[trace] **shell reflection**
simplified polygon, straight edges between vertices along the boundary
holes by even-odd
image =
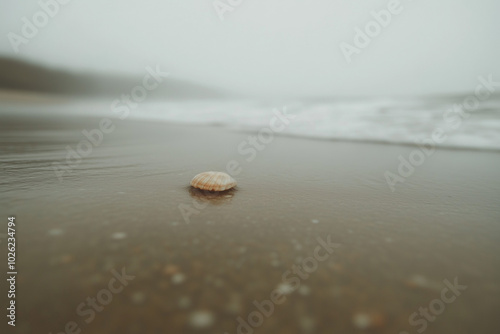
[[[230,203],[236,192],[236,190],[232,189],[221,192],[217,192],[198,189],[190,186],[189,191],[191,197],[199,201],[213,204],[218,205]]]

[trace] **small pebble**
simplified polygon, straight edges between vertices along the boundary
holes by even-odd
[[[353,325],[357,328],[362,330],[366,329],[377,328],[383,327],[385,324],[385,319],[383,315],[378,313],[369,314],[367,313],[358,313],[354,315],[352,319]]]
[[[112,238],[118,240],[126,238],[127,234],[123,232],[116,232],[111,235]]]
[[[52,229],[48,231],[48,235],[53,236],[59,236],[64,234],[63,230],[61,229],[59,229],[55,228],[57,229]]]
[[[282,283],[277,286],[276,290],[283,295],[291,294],[294,290],[292,286],[290,284],[284,283]]]
[[[191,314],[188,322],[189,326],[195,329],[204,329],[208,328],[214,324],[215,320],[214,314],[208,311],[197,311],[192,313]]]
[[[361,329],[365,329],[369,328],[371,324],[371,320],[369,315],[362,313],[357,313],[353,318],[353,323],[356,328]]]
[[[184,282],[185,280],[185,275],[181,273],[177,273],[172,276],[171,280],[173,284],[180,284]]]
[[[317,224],[319,223],[319,220],[318,219],[314,219],[313,218],[312,223]]]
[[[427,278],[421,275],[415,275],[411,277],[406,283],[407,286],[413,288],[419,287],[424,288],[429,286],[429,282],[428,282]]]
[[[178,271],[179,273],[179,267],[175,265],[167,265],[163,270],[164,274],[169,276],[177,273]]]
[[[137,304],[140,304],[144,302],[146,298],[145,294],[141,292],[135,292],[131,297],[132,301]]]

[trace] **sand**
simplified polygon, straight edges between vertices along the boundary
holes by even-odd
[[[500,154],[491,152],[438,150],[392,193],[383,175],[387,170],[397,172],[399,154],[407,158],[414,147],[322,141],[277,137],[249,162],[237,149],[251,134],[210,127],[115,121],[115,130],[104,136],[103,142],[59,180],[53,169],[53,162],[65,163],[66,145],[74,148],[84,138],[80,131],[98,127],[99,119],[4,117],[0,121],[0,157],[1,163],[0,212],[6,225],[9,214],[17,217],[17,315],[15,331],[3,321],[8,333],[145,333],[416,333],[425,326],[425,333],[494,333],[500,326],[497,313],[500,308]],[[228,161],[239,162],[238,188],[218,195],[206,195],[189,188],[190,179],[197,173],[210,170],[225,171]],[[433,309],[427,319],[418,313],[421,307]],[[456,279],[461,287],[454,293],[449,287]],[[6,253],[6,234],[0,243],[2,255]],[[86,303],[94,297],[95,308]]]

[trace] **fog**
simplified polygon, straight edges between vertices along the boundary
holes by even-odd
[[[178,334],[311,334],[498,333],[500,302],[500,0],[133,0],[0,0],[0,168],[1,256],[7,277],[0,286],[5,299],[0,333],[115,334],[173,333]]]
[[[309,96],[413,95],[467,92],[474,87],[479,75],[500,75],[499,19],[500,3],[494,0],[471,1],[465,0],[419,1],[401,0],[397,14],[393,14],[366,47],[359,48],[349,62],[341,50],[342,42],[353,46],[357,28],[364,29],[374,18],[372,12],[386,10],[390,1],[359,1],[319,0],[312,2],[292,0],[276,0],[230,1],[236,5],[229,7],[227,0],[217,2],[226,5],[217,11],[212,1],[187,1],[159,0],[143,2],[124,0],[101,0],[71,1],[60,6],[36,34],[13,47],[12,34],[22,37],[23,16],[33,23],[33,16],[42,9],[36,0],[4,1],[0,15],[0,25],[3,37],[0,41],[1,56],[20,58],[63,69],[102,71],[142,74],[146,66],[158,66],[178,78],[247,95],[296,97]]]

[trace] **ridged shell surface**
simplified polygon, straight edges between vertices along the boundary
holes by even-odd
[[[219,172],[209,171],[196,175],[191,181],[191,186],[199,189],[213,191],[223,191],[227,190],[236,186],[236,181],[229,175],[223,172]]]

